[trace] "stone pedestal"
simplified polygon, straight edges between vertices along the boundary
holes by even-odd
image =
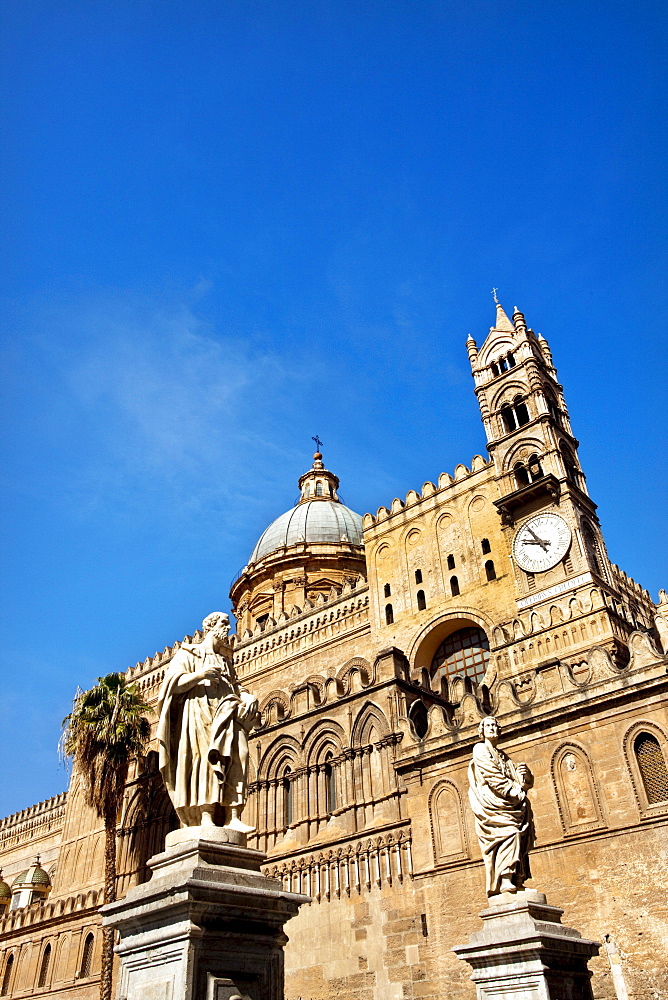
[[[514,894],[505,893],[489,898],[487,908],[480,913],[484,927],[470,936],[469,944],[457,946],[453,950],[459,958],[468,962],[473,968],[472,980],[476,984],[478,1000],[592,1000],[591,975],[587,967],[588,959],[597,954],[600,946],[596,942],[582,938],[579,932],[560,923],[563,910],[547,904],[546,896],[531,889]]]
[[[115,949],[120,959],[116,996],[128,1000],[283,1000],[283,948],[287,940],[282,927],[310,897],[284,891],[280,881],[263,876],[260,870],[263,853],[245,848],[245,835],[226,828],[206,827],[179,829],[167,836],[165,852],[148,861],[153,874],[151,880],[130,890],[125,898],[102,908],[103,923],[118,930],[121,940]]]

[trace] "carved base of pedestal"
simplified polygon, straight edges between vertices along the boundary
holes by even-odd
[[[457,946],[453,950],[459,958],[468,962],[473,970],[471,978],[476,985],[478,1000],[564,1000],[592,1000],[591,975],[587,967],[588,959],[598,953],[600,944],[584,938],[573,928],[563,926],[560,921],[563,910],[548,904],[545,895],[534,890],[524,890],[515,894],[504,893],[488,898],[488,908],[480,913],[484,927],[470,936],[469,944]]]
[[[130,890],[125,898],[102,908],[103,924],[117,928],[121,940],[115,949],[120,959],[117,994],[119,1000],[283,1000],[283,948],[287,940],[282,927],[309,897],[284,891],[280,882],[264,876],[259,868],[265,856],[234,841],[246,834],[224,828],[207,826],[177,830],[168,835],[166,851],[148,861],[153,873],[151,880]]]

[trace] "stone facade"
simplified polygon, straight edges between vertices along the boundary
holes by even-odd
[[[481,347],[466,342],[490,456],[478,457],[363,518],[363,548],[352,524],[333,540],[326,520],[336,514],[338,479],[324,468],[320,452],[300,482],[299,516],[321,526],[258,548],[231,588],[238,625],[233,654],[240,681],[260,699],[262,723],[251,740],[250,796],[244,818],[256,827],[248,846],[266,852],[265,874],[283,879],[284,889],[313,897],[286,926],[286,997],[290,1000],[378,1000],[474,997],[469,970],[450,950],[480,928],[478,914],[485,904],[483,867],[467,800],[467,768],[480,717],[492,711],[502,723],[502,746],[514,759],[526,761],[536,778],[532,798],[537,834],[531,886],[564,910],[564,921],[605,946],[590,965],[595,998],[668,998],[668,599],[662,590],[659,603],[609,560],[548,345],[516,311],[511,320],[498,305],[495,323]],[[5,995],[93,996],[98,958],[97,898],[102,878],[100,825],[81,803],[75,779],[66,799],[34,808],[34,816],[58,814],[39,849],[54,870],[48,902],[10,913],[0,921],[0,988],[10,955],[15,956]],[[119,827],[119,894],[147,879],[147,859],[160,851],[175,820],[151,752],[132,774]],[[9,882],[35,855],[27,811],[0,823],[3,876]],[[176,644],[127,671],[152,705]],[[532,562],[550,563],[551,551],[536,517],[555,515],[568,548],[558,562],[531,571]],[[81,977],[82,949],[90,932],[96,940],[90,978]],[[43,988],[37,985],[47,941],[55,954]],[[517,534],[532,528],[531,548],[522,557]]]

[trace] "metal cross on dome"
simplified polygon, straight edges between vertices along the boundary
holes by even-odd
[[[317,451],[321,451],[323,443],[317,434],[316,436],[312,436],[312,440],[315,442]]]
[[[499,304],[499,299],[498,301],[497,295],[498,287],[497,289],[496,287],[492,289],[492,293],[495,304]]]

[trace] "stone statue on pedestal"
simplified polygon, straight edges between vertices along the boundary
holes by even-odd
[[[487,896],[493,896],[503,892],[515,893],[523,888],[524,881],[531,877],[528,853],[534,842],[532,815],[527,792],[533,785],[533,776],[525,764],[514,764],[505,753],[497,748],[500,732],[497,719],[490,715],[481,721],[477,732],[483,740],[474,746],[472,759],[469,768],[469,799],[475,818],[476,831],[485,863]]]
[[[258,717],[258,703],[256,698],[239,685],[232,662],[228,644],[229,616],[218,612],[210,615],[203,622],[204,639],[197,643],[184,643],[169,664],[158,699],[159,722],[158,727],[159,767],[182,827],[215,826],[246,832],[253,829],[239,820],[246,796],[248,753],[248,736]]]

